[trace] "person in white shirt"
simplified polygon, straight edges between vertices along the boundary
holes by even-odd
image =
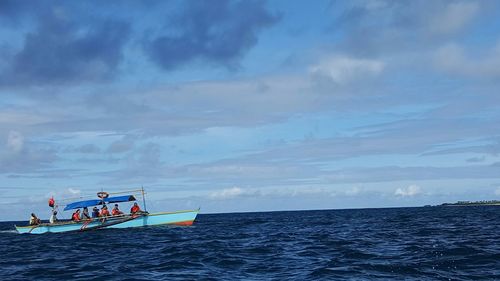
[[[52,213],[52,214],[49,220],[49,223],[54,224],[56,221],[57,223],[57,216],[56,218],[57,212],[55,209]]]
[[[36,225],[41,224],[41,220],[33,213],[32,212],[29,222],[30,225]]]

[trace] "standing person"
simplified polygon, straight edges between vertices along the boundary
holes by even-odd
[[[57,211],[54,209],[50,218],[49,221],[50,224],[54,224],[58,220],[56,216],[57,215]]]
[[[89,212],[87,207],[85,207],[83,208],[82,219],[89,220],[91,219]]]
[[[99,210],[95,205],[93,208],[92,214],[92,218],[98,218],[99,216]]]
[[[135,202],[132,207],[130,211],[131,214],[136,214],[142,212],[140,208],[137,203],[138,202]]]
[[[30,225],[37,225],[41,224],[41,220],[33,213],[32,212],[29,222]]]
[[[119,210],[118,204],[115,204],[111,214],[114,216],[122,215],[123,213],[123,212]]]
[[[81,220],[80,215],[80,211],[78,208],[72,215],[72,221],[79,222]]]

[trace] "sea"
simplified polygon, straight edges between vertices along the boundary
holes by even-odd
[[[303,211],[213,214],[200,214],[191,227],[162,226],[127,229],[113,229],[71,233],[32,235],[14,233],[14,222],[0,222],[0,280],[363,280],[500,280],[500,206],[436,207]]]

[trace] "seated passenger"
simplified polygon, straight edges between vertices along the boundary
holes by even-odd
[[[115,204],[113,209],[112,210],[112,215],[115,216],[122,215],[123,213],[123,212],[119,210],[118,205],[119,204]]]
[[[100,214],[98,215],[101,217],[106,217],[110,216],[109,210],[108,209],[106,205],[104,205],[101,210]]]
[[[83,210],[82,217],[80,218],[87,220],[91,219],[91,218],[89,214],[88,208],[86,207],[85,206]]]
[[[49,220],[49,221],[50,224],[54,224],[58,220],[56,216],[57,215],[57,211],[55,210],[53,210],[52,214]]]
[[[92,218],[98,218],[99,216],[99,210],[95,205],[93,208],[92,214]]]
[[[32,212],[29,222],[30,225],[37,225],[41,224],[41,220],[33,213]]]
[[[78,208],[72,215],[71,220],[77,222],[81,220],[80,215],[80,211]]]
[[[142,212],[140,208],[136,202],[135,202],[130,211],[131,214],[136,214]]]

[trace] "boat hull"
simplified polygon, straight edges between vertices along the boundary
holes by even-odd
[[[90,221],[74,222],[66,222],[54,224],[45,224],[34,226],[16,226],[16,230],[21,234],[27,233],[32,234],[55,233],[77,231],[84,231],[111,228],[125,228],[149,226],[170,224],[187,226],[192,225],[199,211],[200,210],[192,210],[188,211],[184,211],[146,214],[135,216],[129,216],[111,217],[105,220],[95,219]]]

